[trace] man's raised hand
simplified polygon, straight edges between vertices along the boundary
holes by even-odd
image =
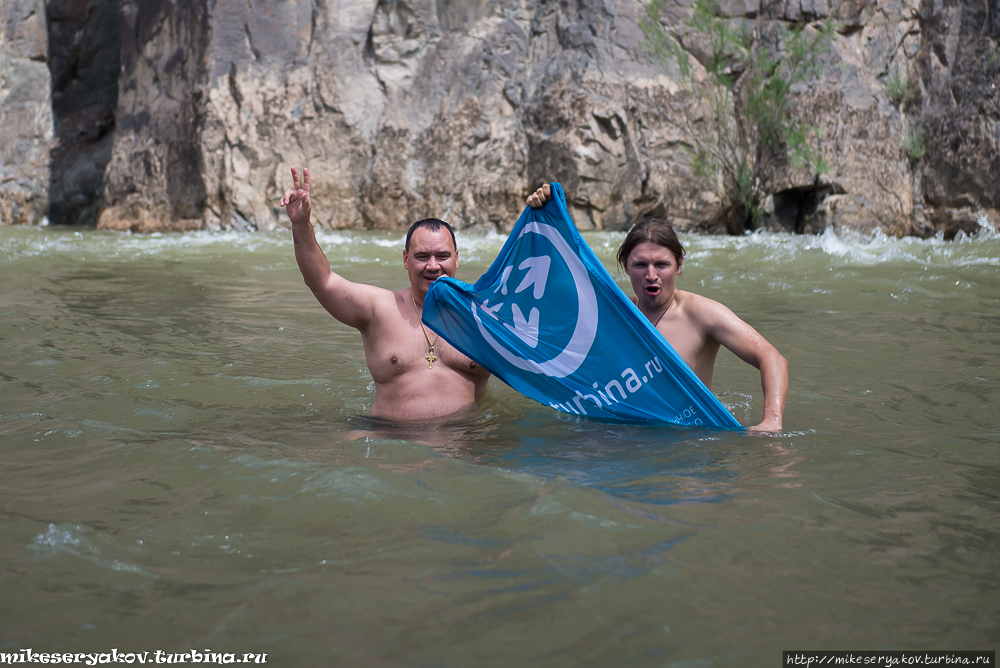
[[[310,188],[310,180],[308,168],[303,168],[301,181],[297,168],[293,166],[291,171],[294,189],[286,190],[280,201],[280,206],[284,207],[292,224],[309,224],[311,211]]]
[[[526,203],[533,208],[541,208],[547,200],[551,199],[551,191],[550,184],[546,183],[528,197]]]

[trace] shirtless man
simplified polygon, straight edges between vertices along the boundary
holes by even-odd
[[[620,247],[617,258],[628,276],[636,296],[632,301],[710,389],[717,354],[721,345],[760,371],[764,400],[763,421],[749,430],[772,432],[780,431],[788,386],[788,364],[784,357],[753,328],[738,317],[727,307],[711,299],[675,288],[675,279],[681,272],[685,252],[670,223],[654,218],[646,218],[633,227]],[[546,184],[528,198],[528,205],[539,208],[550,196],[550,187]]]
[[[367,364],[375,383],[376,398],[371,410],[373,416],[399,420],[435,418],[451,414],[483,397],[490,374],[421,324],[420,319],[424,298],[432,282],[442,276],[454,276],[458,266],[458,252],[451,226],[434,218],[418,221],[408,230],[402,263],[409,276],[410,286],[395,292],[369,285],[354,283],[334,273],[316,240],[310,220],[311,209],[309,171],[303,168],[301,180],[297,168],[291,170],[294,189],[286,190],[281,200],[292,224],[295,257],[306,284],[323,307],[337,320],[361,331]]]

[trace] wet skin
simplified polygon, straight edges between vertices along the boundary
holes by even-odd
[[[749,429],[760,431],[780,431],[788,383],[787,360],[752,327],[719,302],[675,287],[675,282],[682,269],[683,258],[678,258],[667,248],[651,242],[637,244],[626,260],[626,270],[634,292],[636,305],[707,386],[711,388],[715,362],[720,346],[724,346],[744,361],[760,370],[764,399],[764,414],[761,423]]]
[[[677,257],[668,248],[649,242],[637,244],[626,260],[626,268],[635,296],[635,304],[705,384],[711,389],[715,363],[720,346],[726,347],[741,359],[759,370],[764,397],[763,421],[749,429],[754,431],[776,432],[782,430],[782,420],[788,385],[788,365],[784,357],[752,327],[720,303],[694,293],[677,289],[675,283],[682,270],[683,257]],[[539,189],[529,197],[528,204],[537,208],[550,198],[550,190],[548,186]]]
[[[310,220],[309,175],[305,169],[300,180],[297,168],[291,168],[294,188],[285,192],[281,200],[292,224],[296,260],[306,283],[320,303],[337,320],[360,331],[367,363],[375,384],[376,398],[371,410],[373,416],[402,420],[431,418],[452,414],[478,400],[485,392],[490,374],[428,329],[425,334],[435,345],[433,367],[428,364],[429,345],[418,315],[431,283],[441,276],[454,276],[459,264],[458,252],[447,229],[432,230],[422,227],[413,232],[409,248],[403,252],[403,263],[411,286],[395,291],[352,282],[334,273],[316,240]]]

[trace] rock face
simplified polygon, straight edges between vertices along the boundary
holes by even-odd
[[[206,55],[210,39],[209,15],[204,3],[197,0],[125,0],[122,4],[122,53],[115,138],[111,158],[107,169],[103,203],[98,222],[99,228],[151,231],[184,231],[205,228],[208,197],[206,190],[205,167],[206,151],[202,145],[205,101],[204,83]]]
[[[310,166],[317,223],[329,227],[399,228],[425,216],[444,216],[466,225],[506,228],[514,223],[529,189],[546,179],[563,181],[572,196],[581,227],[624,226],[642,212],[663,205],[657,193],[647,193],[638,116],[626,109],[634,85],[657,85],[658,69],[631,58],[641,38],[633,4],[610,9],[602,3],[524,5],[512,0],[318,2],[219,0],[208,10],[178,2],[126,3],[124,50],[136,49],[123,59],[118,128],[100,227],[181,230],[200,226],[273,228],[284,216],[274,205],[290,182],[290,165]],[[184,189],[169,187],[168,178],[187,178]],[[163,94],[167,85],[178,89],[175,95]]]
[[[48,206],[48,153],[53,134],[53,120],[50,90],[50,73],[46,62],[48,44],[45,8],[42,0],[0,0],[0,122],[0,223],[38,224],[44,219]]]
[[[976,229],[976,220],[983,210],[996,226],[1000,204],[1000,1],[973,2],[969,0],[940,3],[925,0],[920,16],[925,38],[912,63],[911,80],[917,88],[912,114],[922,125],[926,141],[926,153],[915,172],[925,206],[915,222],[915,232],[919,234],[932,229],[944,229],[946,237],[960,230],[968,232]]]
[[[1000,4],[995,0],[904,0],[896,1],[848,0],[839,4],[798,1],[762,5],[760,16],[770,21],[797,21],[829,16],[837,22],[839,33],[823,74],[800,93],[798,114],[821,132],[812,142],[831,169],[822,175],[787,170],[776,175],[768,227],[803,232],[819,232],[829,225],[868,232],[878,228],[895,235],[930,236],[940,231],[949,239],[959,231],[976,232],[984,218],[995,227],[1000,221],[1000,112],[1000,96],[997,57],[1000,53]],[[747,18],[756,15],[756,6],[745,9]]]
[[[694,119],[676,77],[653,62],[643,50],[642,3],[631,0],[215,0],[49,0],[51,52],[59,142],[53,153],[52,216],[63,222],[86,222],[96,215],[98,227],[142,231],[217,228],[269,229],[285,223],[276,202],[290,183],[290,165],[310,167],[316,223],[325,227],[399,229],[425,216],[443,217],[463,227],[510,229],[528,192],[544,181],[561,181],[568,194],[574,219],[581,228],[621,229],[648,212],[668,216],[682,229],[718,232],[719,201],[685,164],[685,126]],[[824,174],[785,169],[774,172],[768,228],[817,233],[827,226],[923,235],[976,230],[982,216],[1000,223],[998,76],[999,0],[723,0],[719,8],[736,21],[761,21],[763,28],[833,16],[840,29],[822,75],[799,92],[798,114],[822,131],[813,142],[831,168]],[[696,60],[703,53],[697,38],[686,30],[689,0],[665,0],[662,22]],[[6,17],[4,53],[35,25],[24,8],[42,0],[2,0]],[[120,59],[108,34],[112,7],[119,7]],[[20,58],[43,66],[46,49]],[[118,79],[116,95],[107,84],[109,71]]]
[[[995,226],[1000,222],[1000,71],[1000,3],[996,0],[904,0],[884,3],[846,2],[834,11],[844,35],[837,46],[838,55],[847,66],[839,77],[817,85],[805,98],[804,110],[813,112],[828,135],[821,142],[825,158],[834,168],[828,180],[837,190],[821,203],[811,224],[817,230],[828,224],[865,230],[878,226],[892,234],[930,236],[941,230],[948,239],[959,231],[976,232],[984,219]]]
[[[73,224],[94,225],[103,190],[105,170],[110,158],[114,134],[120,64],[120,3],[116,0],[49,0],[47,9],[50,35],[49,62],[52,75],[52,107],[55,118],[56,140],[51,152],[51,174],[49,217],[51,224]]]

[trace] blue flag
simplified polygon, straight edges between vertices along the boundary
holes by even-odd
[[[552,184],[552,198],[541,209],[526,208],[490,269],[473,285],[446,276],[433,282],[423,304],[423,322],[452,345],[523,395],[562,412],[605,419],[651,420],[734,429],[743,428],[622,291],[583,239],[570,218],[560,184]]]

